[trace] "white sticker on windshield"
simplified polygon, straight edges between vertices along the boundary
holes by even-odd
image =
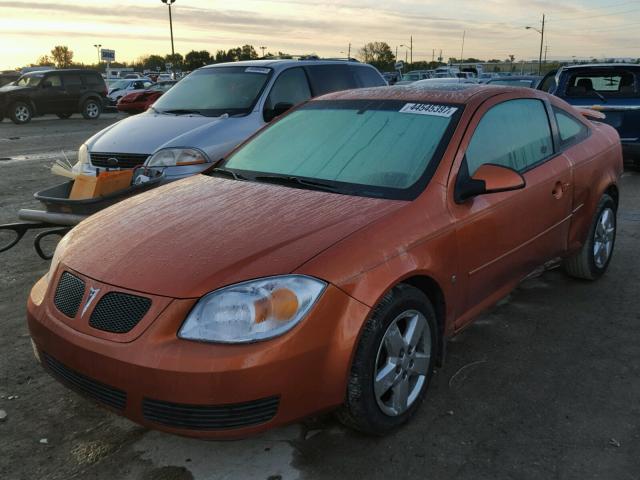
[[[425,104],[415,103],[407,103],[398,111],[401,113],[408,113],[426,115],[445,117],[451,117],[457,110],[457,108],[444,105]]]
[[[268,74],[270,71],[270,69],[268,68],[254,67],[247,67],[245,70],[245,72],[250,73],[255,73]]]

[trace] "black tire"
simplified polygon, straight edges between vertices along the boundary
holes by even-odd
[[[91,120],[95,120],[99,118],[102,112],[102,106],[101,102],[97,99],[93,98],[88,98],[82,105],[81,113],[84,119]]]
[[[12,121],[16,124],[25,124],[30,122],[33,117],[33,109],[29,103],[22,101],[16,101],[10,105],[9,110],[9,114]]]
[[[617,230],[617,207],[612,197],[605,193],[599,202],[586,239],[580,250],[572,256],[563,260],[563,268],[568,275],[576,278],[588,280],[595,280],[602,276],[606,271],[613,255]],[[596,258],[594,249],[598,232],[598,224],[606,210],[612,211],[613,229],[610,250],[605,262]]]
[[[59,114],[55,114],[61,119],[67,119],[71,117],[72,115],[72,113],[57,113]]]
[[[437,324],[435,312],[427,296],[415,287],[403,284],[399,284],[387,293],[375,309],[363,329],[350,372],[345,403],[337,413],[339,420],[347,426],[368,434],[383,435],[399,427],[410,419],[418,409],[424,397],[432,375],[437,350]],[[430,356],[428,360],[428,367],[421,388],[413,401],[403,413],[393,416],[383,411],[378,401],[374,388],[376,371],[379,367],[376,363],[385,336],[391,324],[405,312],[418,311],[426,318],[430,338],[426,338],[426,327],[422,337],[425,345],[430,345]],[[389,387],[390,392],[396,387]]]

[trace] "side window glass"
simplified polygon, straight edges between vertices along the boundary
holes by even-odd
[[[327,93],[356,88],[359,86],[354,74],[347,64],[343,65],[320,65],[307,67],[309,72],[313,91],[315,96],[319,96]]]
[[[570,143],[585,136],[587,132],[587,128],[569,114],[558,108],[554,107],[554,114],[557,121],[560,138],[563,145]]]
[[[44,80],[50,82],[52,87],[61,87],[62,85],[61,79],[59,75],[51,75],[49,76]]]
[[[281,73],[276,80],[270,92],[265,105],[265,109],[273,109],[279,103],[285,103],[295,105],[311,98],[311,94],[306,76],[302,68],[292,68]]]
[[[350,70],[356,75],[359,80],[359,87],[370,87],[383,86],[385,85],[384,81],[379,72],[374,69],[364,66],[359,67],[350,67]]]
[[[64,81],[65,87],[75,87],[80,86],[83,84],[79,75],[67,75],[64,77]]]
[[[541,162],[553,153],[552,135],[546,110],[542,101],[533,99],[520,99],[505,102],[497,105],[487,111],[477,126],[466,152],[466,157],[470,175],[473,175],[480,166],[488,163],[506,166],[518,171],[523,172]]]
[[[151,82],[145,81],[143,84],[143,88],[149,88],[152,84]]]

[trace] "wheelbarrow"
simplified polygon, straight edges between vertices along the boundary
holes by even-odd
[[[38,255],[43,259],[48,260],[52,258],[53,253],[46,252],[43,246],[43,240],[52,236],[62,237],[76,225],[89,216],[125,199],[154,188],[161,184],[163,177],[162,173],[139,167],[134,174],[134,178],[144,175],[147,180],[143,183],[133,183],[130,187],[100,197],[85,199],[73,199],[69,198],[74,181],[70,181],[36,192],[33,196],[43,204],[45,210],[21,209],[18,213],[19,222],[0,225],[0,238],[4,238],[8,231],[8,240],[0,240],[0,253],[11,249],[31,230],[43,230],[34,237],[34,247]]]

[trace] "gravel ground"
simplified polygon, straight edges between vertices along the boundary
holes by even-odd
[[[607,276],[595,283],[572,281],[556,269],[528,281],[449,344],[447,363],[436,373],[427,399],[413,421],[406,427],[386,438],[368,438],[343,428],[329,415],[246,440],[233,442],[208,442],[185,439],[141,428],[98,407],[58,384],[34,361],[24,316],[25,302],[31,285],[46,271],[48,264],[36,257],[27,238],[19,247],[0,255],[0,479],[8,479],[234,479],[434,478],[439,479],[640,479],[640,253],[640,173],[629,172],[624,175],[617,248]],[[0,223],[15,221],[17,209],[36,206],[31,193],[60,181],[49,174],[45,168],[63,150],[72,160],[79,145],[92,134],[120,117],[111,113],[92,123],[75,116],[66,122],[50,116],[19,127],[5,121],[0,124]]]

